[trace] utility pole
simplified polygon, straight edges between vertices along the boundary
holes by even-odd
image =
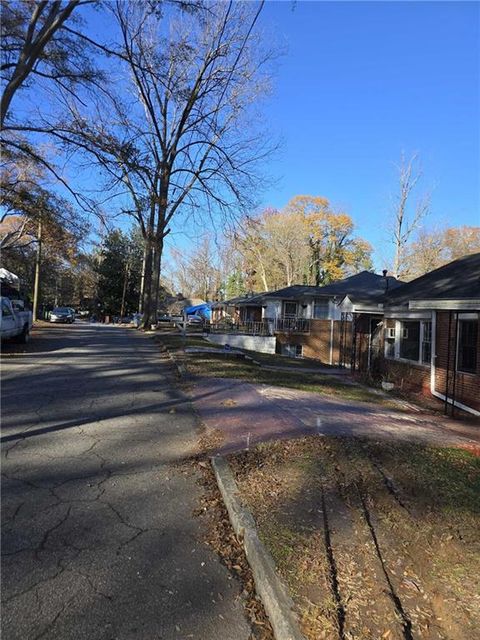
[[[38,304],[39,300],[40,280],[41,259],[42,255],[42,220],[40,219],[38,223],[37,236],[37,249],[35,267],[34,288],[33,311],[33,321],[36,321],[38,318]]]

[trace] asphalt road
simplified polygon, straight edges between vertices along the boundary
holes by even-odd
[[[55,639],[236,640],[248,639],[250,632],[239,596],[240,586],[219,561],[216,555],[202,542],[201,520],[192,515],[201,495],[194,471],[182,461],[193,451],[197,437],[194,414],[173,385],[169,365],[161,362],[151,339],[126,328],[79,324],[41,329],[24,353],[14,354],[8,348],[3,360],[2,419],[2,638],[6,640]]]

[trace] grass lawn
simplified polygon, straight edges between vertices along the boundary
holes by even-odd
[[[230,458],[243,500],[253,512],[263,540],[272,553],[279,572],[288,584],[297,607],[303,632],[311,640],[323,638],[404,640],[408,638],[466,640],[480,636],[480,459],[467,452],[455,449],[442,449],[413,444],[341,438],[312,438],[263,444],[250,451]]]
[[[228,378],[240,379],[249,382],[260,383],[341,397],[347,400],[372,402],[386,406],[390,404],[388,400],[363,388],[334,377],[321,374],[267,370],[247,360],[224,351],[222,345],[214,345],[206,341],[200,336],[189,335],[185,338],[179,335],[159,335],[156,339],[178,357],[179,357],[189,373],[205,377]],[[211,353],[187,354],[183,352],[184,347],[211,346],[218,349],[218,355]],[[286,361],[283,357],[277,356],[282,363]]]

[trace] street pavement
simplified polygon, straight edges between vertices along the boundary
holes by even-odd
[[[251,633],[239,595],[240,585],[203,541],[202,521],[192,515],[202,496],[195,471],[184,460],[193,453],[197,438],[195,418],[190,405],[172,383],[171,367],[160,359],[151,339],[127,328],[77,323],[70,326],[57,326],[40,329],[24,353],[14,353],[8,346],[3,358],[2,419],[2,639],[6,640],[72,639],[105,640],[178,640],[190,638],[201,640],[246,640]]]

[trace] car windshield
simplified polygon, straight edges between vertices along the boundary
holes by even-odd
[[[69,313],[71,312],[69,308],[57,307],[59,308],[55,308],[52,313],[56,314],[59,313]]]

